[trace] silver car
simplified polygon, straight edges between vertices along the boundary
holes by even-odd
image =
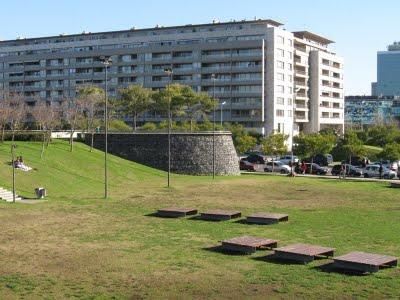
[[[364,170],[364,177],[367,178],[375,178],[380,177],[380,171],[379,173],[380,165],[376,164],[372,164],[374,165],[367,165],[365,169]],[[386,179],[392,179],[396,177],[396,173],[393,171],[383,166],[383,168],[382,177]]]
[[[275,161],[273,162],[268,162],[265,164],[264,171],[267,172],[275,172],[283,174],[289,174],[291,171],[291,169],[289,165],[287,165],[280,161]]]

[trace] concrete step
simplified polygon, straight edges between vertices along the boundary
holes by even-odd
[[[13,202],[13,195],[12,191],[10,191],[0,187],[0,199],[5,200],[7,202]],[[22,197],[15,195],[15,200],[17,201],[22,200]]]

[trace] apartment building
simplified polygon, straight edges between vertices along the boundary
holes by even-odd
[[[281,23],[271,20],[255,20],[168,27],[160,27],[109,32],[92,33],[0,41],[0,96],[10,92],[19,92],[24,94],[28,103],[32,105],[40,98],[55,101],[66,97],[75,98],[77,87],[87,84],[104,85],[104,67],[101,61],[101,56],[110,56],[113,62],[109,69],[109,94],[116,97],[119,88],[132,84],[140,84],[154,90],[164,88],[171,81],[165,72],[166,67],[173,70],[172,82],[191,85],[195,91],[214,92],[220,103],[217,116],[222,115],[223,121],[241,123],[246,127],[266,134],[274,130],[290,135],[299,131],[314,132],[326,127],[333,127],[342,132],[344,127],[343,104],[343,60],[328,49],[330,40],[309,32],[288,32]],[[141,121],[161,121],[163,116],[150,112],[141,117]]]

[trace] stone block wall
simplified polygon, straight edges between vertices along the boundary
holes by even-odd
[[[168,133],[110,133],[108,136],[108,149],[109,153],[155,168],[167,171],[168,167]],[[171,172],[180,174],[197,175],[212,175],[213,147],[213,133],[208,132],[204,133],[171,133]],[[231,133],[227,132],[217,132],[215,136],[216,175],[240,175],[238,159],[233,143]],[[100,150],[104,150],[104,134],[95,134],[94,139],[94,147]],[[86,144],[90,144],[91,136],[86,134],[85,141]]]

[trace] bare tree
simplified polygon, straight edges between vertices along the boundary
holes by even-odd
[[[93,150],[94,136],[95,128],[100,125],[99,114],[101,110],[101,106],[104,96],[103,90],[95,86],[86,86],[79,90],[78,93],[77,104],[81,109],[83,116],[85,124],[85,128],[87,132],[91,134],[91,143],[90,152],[94,151]]]
[[[45,144],[47,146],[51,137],[51,133],[57,120],[56,119],[56,111],[53,103],[39,100],[36,104],[31,111],[31,113],[38,125],[43,134],[42,143],[41,157],[43,156],[45,148]]]
[[[5,131],[6,127],[8,124],[10,116],[11,110],[11,106],[10,108],[9,102],[7,98],[6,98],[1,101],[0,102],[0,120],[1,138],[1,142],[4,142],[5,135]]]
[[[70,146],[70,150],[72,153],[73,149],[73,136],[82,118],[82,111],[80,106],[76,100],[68,98],[63,101],[62,102],[62,114],[63,118],[68,125],[69,126],[70,136],[69,142]]]
[[[12,135],[12,140],[14,143],[15,137],[15,135],[16,131],[21,129],[23,125],[26,118],[26,112],[27,112],[25,100],[23,96],[24,95],[22,95],[18,93],[14,93],[10,94],[7,100],[10,111],[9,114],[8,122]]]

